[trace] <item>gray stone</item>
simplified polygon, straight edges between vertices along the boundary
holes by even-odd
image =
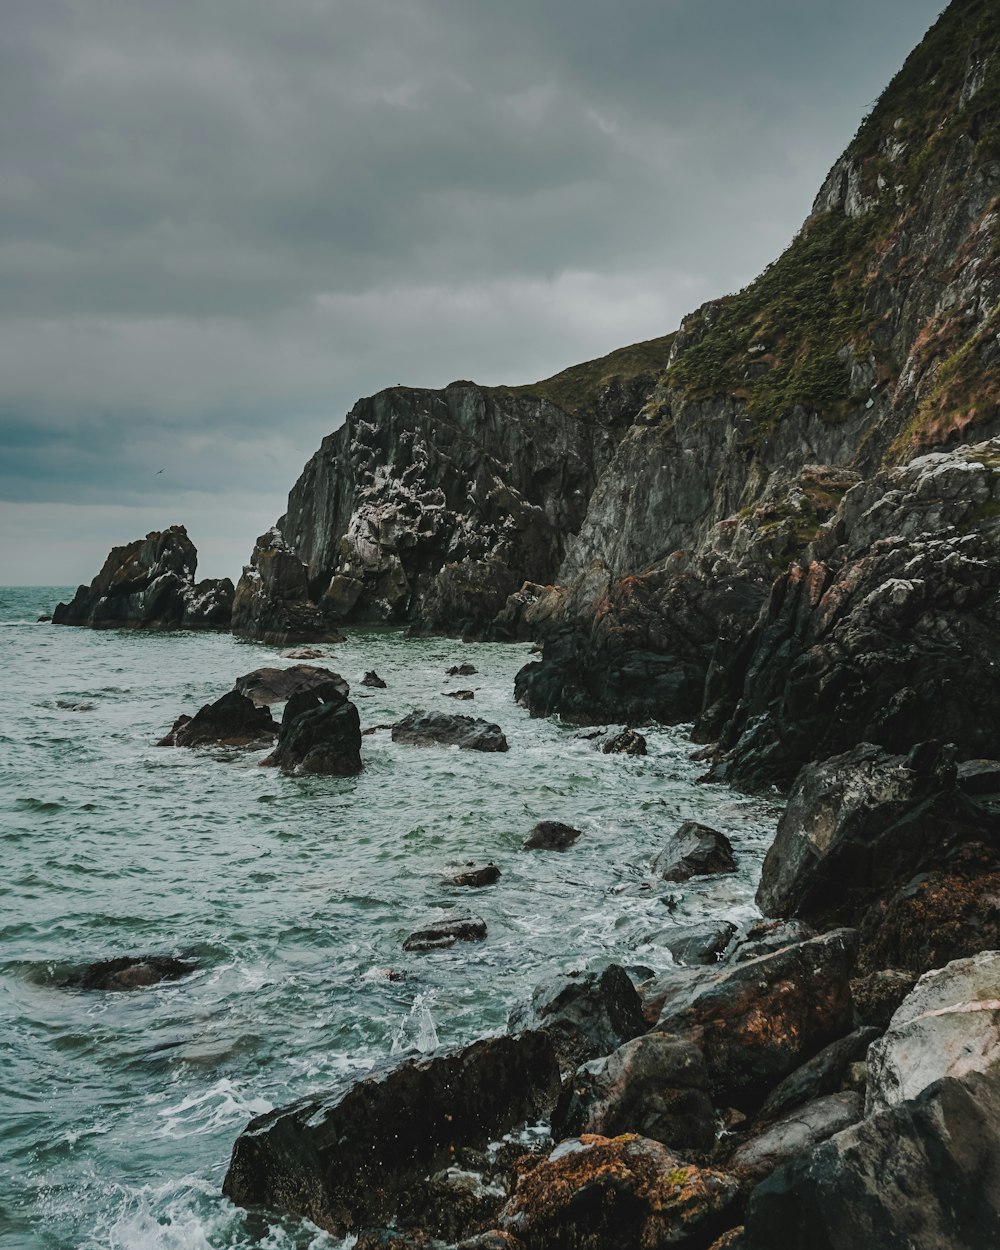
[[[731,844],[724,834],[694,821],[686,821],[677,830],[668,846],[655,857],[652,864],[652,871],[664,880],[683,883],[693,876],[710,875],[735,871],[735,861]]]
[[[392,727],[392,741],[401,743],[424,746],[456,746],[462,749],[489,752],[503,752],[508,750],[507,740],[499,726],[481,719],[464,716],[414,712]]]
[[[487,935],[487,925],[481,918],[457,912],[451,912],[434,919],[411,933],[403,942],[403,949],[415,952],[449,948],[459,941],[483,941]]]
[[[745,1176],[759,1180],[780,1166],[860,1120],[864,1112],[864,1099],[857,1091],[828,1094],[802,1105],[738,1148],[728,1159],[727,1166]]]

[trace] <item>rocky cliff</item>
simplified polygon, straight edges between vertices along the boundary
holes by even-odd
[[[357,403],[341,428],[326,438],[290,492],[286,514],[260,541],[238,587],[233,629],[246,636],[273,640],[322,636],[338,622],[353,619],[410,622],[423,629],[483,632],[523,582],[550,584],[564,558],[568,538],[579,529],[595,484],[668,359],[671,337],[628,348],[528,388],[486,388],[458,381],[439,391],[394,387]]]
[[[945,730],[968,756],[1000,729],[1000,704],[991,674],[1000,643],[995,610],[1000,534],[993,479],[1000,443],[988,441],[1000,428],[1000,9],[980,0],[954,0],[881,98],[825,181],[806,223],[787,251],[745,290],[702,307],[683,322],[664,372],[598,483],[554,589],[527,610],[538,632],[548,635],[544,659],[519,675],[518,696],[537,712],[561,711],[580,719],[697,719],[700,741],[722,741],[717,773],[748,784],[788,783],[804,760],[866,738],[898,751]]]

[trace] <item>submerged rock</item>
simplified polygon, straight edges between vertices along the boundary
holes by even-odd
[[[296,692],[287,700],[276,749],[263,763],[281,767],[286,773],[348,776],[362,771],[360,718],[356,706],[348,700],[344,691],[345,683],[339,678]]]
[[[695,876],[734,872],[736,868],[732,845],[725,835],[709,827],[693,821],[686,821],[678,828],[669,845],[654,858],[651,869],[659,877],[666,881],[683,882]]]
[[[444,696],[463,701],[473,700],[475,697],[475,691],[464,689],[444,692]]]
[[[449,878],[449,883],[456,886],[464,887],[479,888],[491,885],[500,879],[501,873],[498,867],[492,863],[483,865],[467,864],[464,869]]]
[[[429,1175],[451,1165],[454,1155],[464,1148],[481,1148],[510,1130],[550,1110],[558,1089],[558,1070],[549,1038],[537,1033],[489,1038],[462,1049],[402,1063],[388,1070],[377,1070],[347,1090],[312,1097],[254,1119],[236,1141],[222,1192],[238,1205],[258,1207],[303,1217],[335,1235],[393,1219],[401,1196]]]
[[[212,703],[204,706],[193,717],[181,716],[166,735],[158,742],[157,746],[194,747],[215,745],[252,748],[270,745],[279,731],[279,726],[272,718],[266,706],[259,707],[248,697],[234,690]]]
[[[602,749],[603,754],[623,754],[635,756],[644,756],[648,753],[646,739],[639,733],[630,729],[626,729],[603,744]]]
[[[392,727],[392,741],[401,743],[425,746],[456,746],[461,749],[491,752],[504,752],[508,750],[507,740],[499,726],[481,719],[464,716],[414,712]]]
[[[450,913],[439,917],[411,933],[402,944],[405,951],[423,951],[449,948],[459,941],[483,941],[487,935],[487,925],[481,918],[459,913]]]
[[[68,986],[85,990],[118,991],[129,991],[152,986],[164,981],[179,980],[197,970],[198,965],[192,961],[167,956],[147,955],[121,957],[88,965],[81,973],[67,982]]]
[[[386,683],[374,670],[366,672],[360,683],[363,686],[370,688],[386,689]]]
[[[292,695],[331,683],[338,687],[346,698],[350,694],[350,688],[347,682],[337,674],[328,669],[302,664],[284,668],[261,668],[237,678],[235,685],[236,690],[252,699],[255,704],[269,706],[273,704],[287,701]]]
[[[208,579],[196,584],[197,551],[183,526],[171,526],[166,531],[149,533],[146,538],[112,549],[102,569],[88,587],[81,585],[70,603],[57,605],[52,614],[53,624],[87,626],[94,628],[187,629],[229,629],[234,593],[230,579]]]
[[[564,850],[573,844],[581,835],[581,831],[561,822],[549,820],[538,822],[524,843],[522,848],[530,850]]]
[[[453,677],[456,676],[469,676],[477,674],[478,670],[472,663],[464,662],[462,664],[450,667],[447,671],[447,676]]]

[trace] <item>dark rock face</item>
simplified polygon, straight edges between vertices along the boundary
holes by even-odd
[[[782,1165],[796,1158],[814,1146],[859,1121],[864,1114],[864,1100],[860,1094],[850,1091],[828,1094],[805,1104],[741,1146],[728,1158],[727,1166],[744,1178],[760,1180]]]
[[[386,689],[386,682],[374,671],[368,671],[364,676],[360,684],[366,687],[373,688]]]
[[[343,679],[337,679],[300,690],[289,698],[285,707],[277,747],[264,763],[278,766],[288,773],[345,776],[354,775],[362,771],[360,719],[356,706],[346,698]]]
[[[449,878],[450,884],[462,887],[479,888],[491,885],[500,879],[501,875],[500,869],[493,863],[483,865],[469,864],[463,869]]]
[[[414,712],[392,727],[392,741],[423,746],[456,746],[461,749],[491,752],[503,752],[508,750],[507,740],[499,726],[481,719],[464,716]]]
[[[524,849],[535,850],[564,850],[571,846],[581,836],[581,831],[561,822],[549,820],[538,822],[524,844]]]
[[[930,1086],[919,1098],[880,1112],[839,1133],[771,1175],[751,1195],[743,1242],[747,1250],[854,1250],[861,1246],[888,1250],[981,1250],[1000,1241],[1000,1091],[996,1077],[973,1073],[961,1080],[949,1078]]]
[[[452,913],[438,918],[410,934],[403,943],[403,949],[407,951],[423,951],[449,948],[459,941],[483,941],[487,935],[487,924],[481,919],[474,916]]]
[[[826,1047],[774,1088],[762,1106],[759,1115],[760,1121],[767,1121],[783,1115],[794,1108],[840,1090],[850,1065],[864,1059],[870,1045],[879,1035],[878,1028],[863,1027]]]
[[[852,1029],[853,1015],[849,979],[856,956],[858,936],[853,930],[838,930],[756,960],[699,974],[686,986],[668,997],[656,1029],[692,1040],[703,1050],[714,1096],[743,1110],[759,1106],[775,1083],[791,1073],[815,1053]]]
[[[193,717],[181,716],[166,736],[158,742],[159,746],[195,747],[217,745],[233,747],[259,747],[271,744],[280,729],[266,707],[259,707],[249,698],[234,689],[213,703],[202,707]]]
[[[337,642],[343,640],[343,634],[336,628],[332,618],[319,609],[311,600],[306,568],[276,527],[258,538],[249,566],[245,567],[235,592],[232,614],[232,629],[234,634],[279,646],[305,642]]]
[[[736,926],[724,920],[718,923],[692,926],[680,926],[663,934],[661,940],[679,965],[716,965],[736,932]]]
[[[623,1043],[644,1033],[648,1027],[642,1014],[639,996],[624,969],[617,965],[610,965],[601,972],[577,972],[551,978],[538,985],[533,992],[530,1003],[511,1012],[508,1025],[511,1030],[542,1029],[550,1036],[563,1066],[573,1070],[585,1061],[608,1054]]]
[[[258,1206],[307,1218],[334,1234],[392,1220],[401,1196],[429,1174],[451,1165],[453,1149],[478,1148],[551,1108],[558,1090],[558,1069],[549,1039],[537,1033],[486,1039],[461,1050],[412,1061],[372,1074],[346,1091],[311,1098],[254,1119],[236,1142],[222,1192],[239,1206]]]
[[[883,969],[852,980],[851,986],[857,1020],[860,1025],[874,1027],[881,1032],[887,1028],[892,1016],[915,984],[917,979],[915,974],[897,969]]]
[[[710,1151],[716,1138],[716,1116],[709,1094],[708,1075],[701,1051],[691,1043],[662,1033],[652,1033],[627,1042],[609,1055],[581,1066],[565,1086],[551,1123],[556,1139],[591,1134],[612,1137],[634,1132],[678,1150]]]
[[[197,551],[183,526],[172,526],[165,531],[152,533],[123,547],[114,548],[89,587],[80,586],[70,604],[58,604],[51,617],[54,624],[89,626],[93,628],[191,629],[229,629],[235,589],[229,579],[208,579],[196,584]]]
[[[647,754],[647,746],[646,739],[639,733],[630,729],[626,729],[606,742],[602,747],[602,753],[607,754],[623,754],[637,756],[643,756]]]
[[[692,820],[682,824],[674,835],[669,846],[657,855],[652,864],[653,873],[667,881],[683,882],[694,876],[710,875],[735,871],[735,860],[731,843],[722,833]]]
[[[561,1142],[547,1159],[520,1176],[513,1196],[501,1214],[499,1225],[528,1250],[638,1250],[643,1247],[703,1245],[726,1224],[725,1215],[738,1198],[738,1182],[723,1173],[687,1164],[659,1143],[635,1135],[612,1138],[589,1136]]]
[[[802,921],[783,921],[763,920],[750,926],[742,940],[738,943],[729,957],[729,962],[738,963],[780,950],[787,946],[797,944],[816,936],[816,931],[809,925]]]
[[[402,1200],[397,1222],[450,1244],[491,1229],[504,1202],[505,1193],[498,1185],[486,1183],[480,1175],[454,1166],[435,1174],[409,1192]],[[427,1250],[431,1250],[428,1237]]]
[[[72,987],[87,990],[115,991],[120,992],[150,987],[163,981],[176,981],[197,970],[197,963],[166,956],[148,955],[123,957],[91,964],[66,984]]]
[[[269,706],[275,703],[284,702],[297,693],[310,690],[332,682],[346,698],[350,691],[349,685],[342,677],[328,669],[302,664],[284,668],[261,668],[238,678],[235,684],[236,690],[252,699],[255,704]]]

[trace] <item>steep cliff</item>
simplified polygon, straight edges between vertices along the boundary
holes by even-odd
[[[933,731],[932,696],[903,699],[902,690],[934,691],[959,705],[981,682],[976,663],[961,665],[963,653],[984,664],[1000,642],[989,604],[1000,548],[991,476],[996,443],[970,457],[956,447],[989,439],[1000,427],[1000,8],[980,0],[954,0],[891,84],[825,182],[807,222],[786,252],[745,290],[702,307],[684,321],[657,386],[604,473],[552,591],[529,611],[549,640],[543,661],[519,675],[518,695],[537,712],[561,710],[580,719],[695,719],[703,742],[721,737],[731,775],[749,784],[788,781],[813,748],[821,723],[838,725],[826,738],[841,745],[864,735],[899,749]],[[836,613],[851,615],[846,588],[890,602],[904,593],[890,584],[923,579],[905,611],[883,611],[881,639],[829,639],[821,655],[814,647]],[[982,750],[983,736],[999,728],[1000,704],[993,696],[970,703],[987,721],[947,727],[966,753]],[[883,671],[871,700],[839,698],[834,692],[866,687],[873,652],[887,648],[897,656],[894,677]],[[808,653],[813,682],[788,686],[788,669]],[[895,477],[894,468],[931,449],[945,456]],[[974,483],[968,507],[954,507],[954,483]],[[894,691],[898,707],[878,718],[870,705]],[[827,597],[839,576],[839,610]],[[937,573],[968,558],[964,573]],[[894,540],[892,559],[878,545]],[[898,665],[914,666],[904,683]]]
[[[624,349],[530,387],[482,388],[470,382],[454,382],[443,390],[421,390],[398,386],[358,402],[340,429],[326,438],[290,492],[287,513],[259,543],[238,589],[233,629],[250,637],[319,636],[335,622],[351,619],[410,621],[425,629],[483,630],[523,582],[551,583],[565,555],[567,538],[580,528],[593,487],[668,359],[671,337]]]

